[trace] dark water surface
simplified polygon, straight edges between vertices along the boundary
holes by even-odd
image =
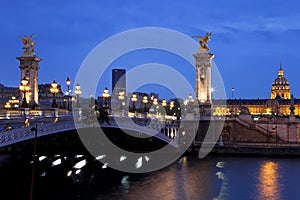
[[[194,156],[186,156],[166,168],[155,172],[144,174],[131,174],[118,172],[108,168],[104,165],[88,155],[72,155],[66,156],[55,155],[45,157],[39,156],[35,170],[34,199],[91,199],[95,200],[106,199],[238,199],[259,199],[263,200],[268,199],[272,200],[281,199],[300,199],[300,158],[265,158],[243,157],[223,157],[211,156],[201,160]],[[32,167],[31,162],[32,158],[23,156],[12,156],[0,155],[0,177],[1,199],[29,199]],[[73,168],[78,162],[85,163],[83,167]]]

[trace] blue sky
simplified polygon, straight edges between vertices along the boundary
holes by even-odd
[[[31,1],[11,0],[3,0],[0,8],[1,44],[0,53],[1,63],[0,83],[11,86],[19,85],[20,74],[16,57],[22,55],[22,44],[19,36],[26,34],[34,33],[38,41],[35,48],[37,55],[44,60],[40,63],[39,83],[48,83],[55,79],[64,86],[65,79],[69,76],[73,81],[80,65],[92,49],[102,41],[115,34],[129,29],[141,27],[163,27],[178,31],[190,36],[195,35],[203,35],[207,32],[212,31],[213,35],[209,44],[211,51],[216,56],[214,60],[222,75],[229,96],[231,88],[235,87],[235,98],[269,98],[272,82],[276,77],[281,62],[291,86],[292,92],[296,97],[300,98],[299,60],[300,40],[300,13],[298,1],[270,0],[247,0],[205,1],[194,0],[186,1],[157,0],[147,1],[104,1],[100,0],[94,1],[47,1],[37,0]],[[187,76],[194,83],[195,76],[191,71]],[[103,84],[110,84],[110,76],[107,81]],[[126,61],[123,66],[116,67],[126,68]]]

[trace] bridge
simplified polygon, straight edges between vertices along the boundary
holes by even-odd
[[[54,134],[77,129],[86,128],[96,127],[117,129],[133,131],[139,134],[144,134],[144,136],[155,137],[175,147],[176,147],[179,141],[178,138],[179,128],[179,123],[172,123],[168,121],[159,121],[157,120],[153,122],[149,120],[141,118],[137,118],[111,117],[109,122],[99,123],[95,121],[93,122],[89,122],[85,119],[80,117],[76,119],[78,121],[75,123],[72,115],[65,115],[61,117],[46,117],[40,116],[29,120],[25,118],[16,118],[12,120],[6,120],[2,119],[2,125],[7,124],[0,131],[0,147],[3,147],[33,139],[35,138],[35,133],[37,137],[41,137]],[[35,132],[35,126],[37,126],[37,131]]]

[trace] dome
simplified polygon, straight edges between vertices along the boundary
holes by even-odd
[[[284,77],[277,77],[274,81],[272,85],[273,86],[289,86],[289,84],[288,80]]]
[[[284,70],[283,70],[281,65],[280,64],[280,68],[278,72],[278,76],[274,81],[272,85],[271,99],[279,98],[286,99],[290,99],[290,86],[288,81],[284,76]]]

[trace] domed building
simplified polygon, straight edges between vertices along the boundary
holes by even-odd
[[[214,110],[214,115],[218,116],[227,115],[231,115],[232,112],[236,116],[241,113],[241,108],[246,107],[252,115],[267,115],[286,116],[290,115],[292,110],[295,115],[300,116],[300,99],[294,99],[291,94],[290,89],[290,85],[288,81],[284,76],[284,71],[281,64],[279,69],[277,77],[272,84],[271,95],[271,99],[227,99],[227,105],[223,105],[222,101],[217,100],[213,100]]]
[[[290,88],[290,86],[288,81],[284,76],[284,70],[282,69],[282,65],[280,65],[280,68],[278,72],[278,76],[274,81],[272,85],[271,98],[272,99],[280,98],[281,99],[291,99]]]

